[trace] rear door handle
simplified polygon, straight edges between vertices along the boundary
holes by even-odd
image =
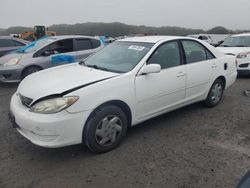
[[[215,68],[219,67],[217,66],[219,65],[214,64],[210,67]]]
[[[182,77],[186,75],[185,72],[179,72],[177,75],[177,77]]]

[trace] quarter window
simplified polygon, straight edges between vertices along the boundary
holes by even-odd
[[[178,42],[176,41],[172,41],[174,42],[169,42],[162,45],[156,50],[148,61],[147,64],[157,64],[161,65],[162,70],[163,69],[172,67],[177,66],[181,64],[180,54]]]
[[[91,40],[91,41],[93,48],[97,48],[101,46],[101,44],[100,40],[92,39]]]
[[[192,41],[186,40],[187,41],[182,41],[183,46],[186,58],[187,65],[188,64],[203,61],[209,60],[210,59],[214,59],[214,56],[203,46],[197,42],[196,41]]]
[[[77,51],[86,50],[92,49],[92,45],[89,39],[76,39],[76,41]]]

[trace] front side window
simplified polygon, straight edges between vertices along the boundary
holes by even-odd
[[[9,39],[0,39],[0,47],[11,47],[15,46],[15,44],[13,40]]]
[[[187,41],[182,41],[183,46],[185,54],[187,64],[203,61],[209,60],[210,59],[214,59],[214,56],[203,46],[197,42],[196,41],[186,40]]]
[[[92,45],[90,40],[88,39],[76,39],[76,45],[77,51],[88,50],[92,49]]]
[[[162,70],[163,69],[172,67],[177,66],[181,64],[180,54],[179,50],[179,46],[177,41],[172,41],[174,42],[169,42],[162,45],[155,51],[151,57],[147,62],[147,64],[157,64],[161,65]]]
[[[36,53],[34,56],[34,57],[47,56],[48,54],[53,55],[51,54],[56,54],[72,52],[73,50],[73,40],[71,39],[66,39],[64,40],[60,40],[52,43],[46,46],[37,52]]]
[[[140,61],[147,53],[151,48],[154,44],[150,43],[136,42],[127,42],[117,41],[107,46],[98,52],[91,56],[86,60],[85,59],[84,65],[98,69],[107,70],[105,71],[118,72],[123,73],[131,71]]]

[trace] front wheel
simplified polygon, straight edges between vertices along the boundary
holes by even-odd
[[[118,146],[122,141],[126,134],[127,130],[128,123],[126,115],[119,107],[110,105],[111,106],[105,106],[95,111],[91,118],[90,118],[86,124],[86,126],[84,131],[84,135],[85,142],[88,148],[92,151],[98,153],[108,152],[108,151],[112,150]]]
[[[218,105],[222,98],[224,90],[224,84],[222,80],[221,79],[217,79],[213,84],[210,89],[209,93],[206,100],[204,101],[205,105],[209,107],[213,107],[217,105]]]
[[[23,71],[22,75],[22,79],[23,79],[29,75],[39,71],[42,70],[40,67],[34,66],[32,66],[27,68]]]

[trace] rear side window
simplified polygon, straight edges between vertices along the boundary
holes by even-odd
[[[101,46],[101,44],[100,40],[92,39],[91,40],[91,41],[93,48],[97,48]]]
[[[92,45],[90,40],[88,39],[76,39],[76,51],[88,50],[92,49]]]
[[[11,47],[16,46],[14,41],[10,39],[0,39],[0,47]]]
[[[195,41],[187,40],[183,41],[182,42],[186,58],[187,65],[188,64],[203,61],[209,60],[210,59],[214,59],[214,56],[202,45]]]

